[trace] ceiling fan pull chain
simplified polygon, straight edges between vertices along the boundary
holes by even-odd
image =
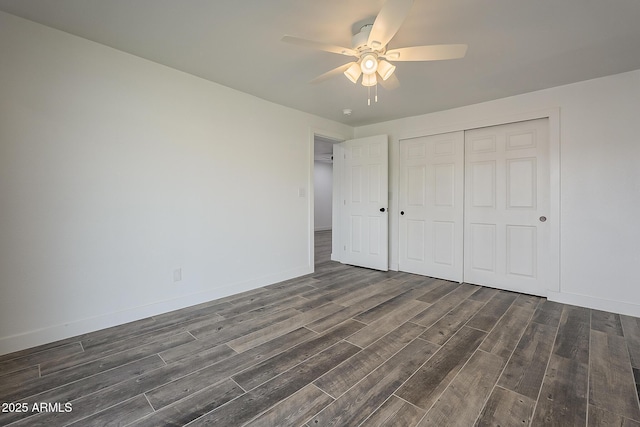
[[[375,90],[375,103],[377,103],[378,102],[377,87],[378,86],[376,81]]]
[[[369,85],[368,90],[368,106],[372,105],[371,104],[371,88]]]

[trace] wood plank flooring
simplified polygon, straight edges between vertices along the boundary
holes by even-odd
[[[0,426],[204,426],[474,426],[590,426],[611,425],[640,427],[640,319],[550,302],[542,298],[397,272],[379,272],[330,262],[330,231],[316,233],[316,270],[313,274],[196,306],[7,355],[0,356]]]

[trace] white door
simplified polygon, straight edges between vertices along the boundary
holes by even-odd
[[[388,270],[388,139],[386,135],[350,140],[340,143],[334,153],[334,168],[341,163],[341,202],[339,207],[340,229],[340,261],[347,264],[386,271]],[[341,153],[343,158],[336,162],[335,153]]]
[[[550,260],[549,256],[550,236],[549,222],[558,218],[548,218],[550,202],[549,141],[549,130],[548,119],[535,120],[471,130],[465,133],[465,221],[464,278],[465,282],[538,295],[545,296],[549,278]]]
[[[400,211],[399,230],[399,270],[459,282],[463,282],[463,244],[464,162],[464,131],[410,139],[400,141],[399,207]]]

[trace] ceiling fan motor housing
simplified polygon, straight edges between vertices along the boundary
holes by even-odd
[[[352,48],[360,52],[366,50],[371,50],[371,48],[367,45],[369,36],[372,28],[374,24],[368,24],[361,27],[360,31],[352,36]]]

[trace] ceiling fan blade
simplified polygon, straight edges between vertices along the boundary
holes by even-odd
[[[349,56],[353,56],[357,57],[358,53],[354,50],[349,48],[331,45],[325,43],[309,40],[287,35],[285,35],[281,40],[284,42],[296,45],[323,51]]]
[[[413,0],[387,0],[375,20],[368,39],[368,45],[375,49],[383,47],[387,45],[397,32],[406,18],[413,3]]]
[[[383,80],[380,76],[378,79],[378,83],[386,90],[393,90],[397,89],[400,85],[400,83],[395,73],[394,73],[387,80]]]
[[[357,62],[351,62],[338,67],[331,70],[321,75],[310,81],[311,84],[319,83],[326,80],[339,75],[343,73],[353,64]]]
[[[465,56],[468,46],[465,44],[452,44],[448,45],[441,45],[419,46],[402,48],[390,50],[384,54],[384,58],[391,61],[430,61],[441,60],[458,59]]]

